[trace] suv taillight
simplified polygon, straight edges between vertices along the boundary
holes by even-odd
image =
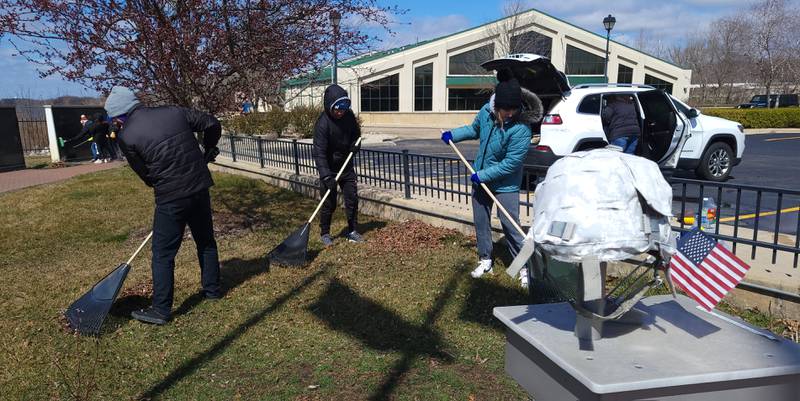
[[[534,148],[536,151],[545,152],[551,152],[551,148],[549,146],[543,145],[539,145]]]
[[[559,125],[563,123],[563,121],[559,114],[553,114],[551,115],[547,115],[543,118],[542,123],[544,125]]]

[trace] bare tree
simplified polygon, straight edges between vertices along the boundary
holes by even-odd
[[[797,14],[794,9],[790,9],[788,0],[764,0],[751,6],[750,11],[745,17],[747,33],[750,40],[747,41],[744,49],[746,53],[753,61],[758,79],[765,89],[765,93],[767,97],[767,107],[773,107],[769,100],[774,84],[778,83],[784,71],[789,68],[794,57],[793,52],[797,51],[797,44],[791,32],[796,31],[796,21],[792,17]]]
[[[710,60],[705,32],[692,34],[687,38],[684,45],[673,45],[669,50],[669,60],[682,67],[692,70],[692,83],[700,85],[699,92],[700,96],[695,102],[699,104],[705,104],[707,101],[710,80],[708,67],[711,63]]]
[[[511,0],[504,3],[503,10],[503,19],[488,28],[486,36],[495,39],[496,53],[503,55],[519,53],[531,53],[549,57],[551,50],[551,39],[539,33],[535,26],[536,19],[534,14],[524,14],[528,10],[524,2],[519,0]]]
[[[653,32],[640,29],[634,42],[633,47],[641,51],[662,59],[667,59],[670,55],[670,47],[662,35],[653,33]]]
[[[746,63],[742,50],[747,40],[746,31],[742,13],[719,19],[712,23],[707,35],[708,69],[708,74],[720,92],[724,93],[724,104],[730,104],[734,83],[742,77],[741,73]],[[698,70],[703,66],[697,66]]]

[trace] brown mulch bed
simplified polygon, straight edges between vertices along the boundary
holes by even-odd
[[[417,220],[410,220],[404,222],[391,224],[376,231],[370,235],[369,240],[371,247],[379,252],[391,252],[401,254],[411,254],[423,249],[441,249],[444,245],[444,241],[449,237],[453,237],[459,234],[456,230],[437,227],[429,225]]]
[[[150,298],[152,292],[153,284],[152,279],[148,279],[150,280],[140,282],[132,286],[126,288],[121,291],[117,299],[127,298],[126,297],[138,296],[146,298]]]

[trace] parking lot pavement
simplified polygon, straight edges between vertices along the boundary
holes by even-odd
[[[99,164],[87,163],[68,167],[58,168],[29,169],[0,173],[0,193],[16,190],[32,186],[62,181],[79,175],[114,168],[123,165],[123,161]]]

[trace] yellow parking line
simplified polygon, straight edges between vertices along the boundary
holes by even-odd
[[[800,211],[800,207],[791,207],[793,208],[788,208],[780,210],[781,214]],[[748,214],[746,215],[741,215],[738,219],[740,220],[756,218],[757,216],[756,214]],[[775,215],[778,213],[775,211],[771,211],[767,212],[763,212],[759,214],[758,217],[762,217]],[[736,216],[729,217],[719,218],[719,222],[728,222],[736,220]]]
[[[791,137],[775,138],[765,139],[765,141],[770,142],[776,141],[791,140],[796,140],[800,139],[800,136],[796,137]]]

